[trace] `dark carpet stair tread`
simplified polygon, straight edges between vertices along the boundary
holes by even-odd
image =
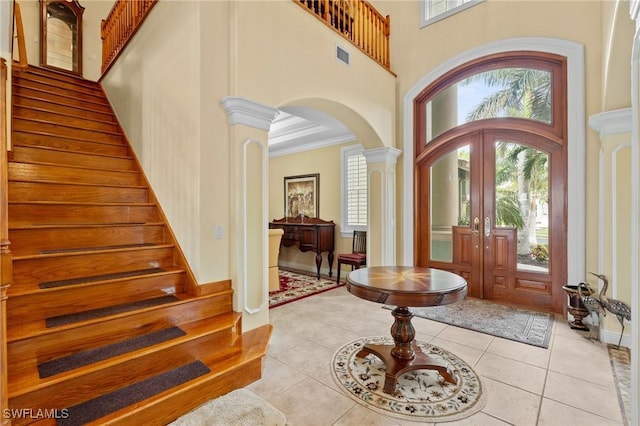
[[[39,374],[41,378],[45,378],[104,360],[120,355],[151,346],[186,335],[186,332],[178,327],[174,327],[162,330],[128,339],[124,341],[80,352],[64,357],[45,362],[38,365]]]
[[[178,297],[171,295],[129,303],[111,306],[104,308],[97,309],[70,314],[47,318],[45,327],[50,328],[70,324],[76,322],[85,321],[131,311],[160,305],[178,301]]]
[[[209,368],[200,361],[195,361],[156,376],[133,384],[99,397],[68,408],[68,418],[56,420],[58,425],[65,426],[82,425],[139,402],[172,388],[180,385],[210,372]]]
[[[166,272],[166,270],[161,268],[148,268],[146,269],[128,271],[117,273],[99,275],[82,277],[62,280],[52,281],[40,283],[39,286],[42,289],[54,288],[74,285],[99,281],[103,281],[137,276],[157,273]]]
[[[40,250],[40,254],[45,254],[68,253],[72,252],[93,251],[109,250],[118,249],[140,247],[145,247],[158,245],[154,243],[142,243],[140,244],[114,245],[106,246],[102,246],[82,247],[78,248],[56,249]]]

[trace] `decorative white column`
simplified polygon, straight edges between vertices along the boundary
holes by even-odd
[[[603,274],[608,277],[610,284],[608,297],[622,300],[631,305],[631,265],[635,263],[631,257],[631,236],[628,231],[631,227],[631,203],[632,193],[629,184],[632,172],[631,153],[631,108],[604,112],[590,116],[589,123],[590,127],[599,132],[600,142],[599,177],[598,265],[588,265],[587,270]],[[618,344],[620,325],[613,315],[607,315],[600,330],[602,340],[608,343]],[[623,345],[630,346],[630,335],[626,333],[622,340]],[[594,279],[589,277],[590,282]]]
[[[230,268],[234,291],[234,310],[243,313],[242,326],[244,332],[269,323],[268,274],[268,162],[268,131],[277,113],[277,109],[240,97],[227,97],[220,102],[229,116],[230,129],[231,193],[231,216],[230,239],[231,261]]]
[[[366,150],[363,153],[367,162],[368,184],[368,198],[369,202],[368,213],[367,266],[397,265],[396,252],[396,162],[402,151],[396,148],[384,147]]]
[[[631,344],[631,415],[630,424],[640,424],[640,356],[638,352],[640,345],[640,331],[638,325],[638,313],[640,309],[640,169],[638,165],[640,161],[640,35],[640,0],[630,0],[630,14],[635,23],[636,29],[633,40],[631,63],[631,126],[632,162],[635,166],[632,170],[631,187],[632,193],[631,218],[631,236],[632,240],[631,257],[634,261],[631,267],[632,304],[631,305],[633,322]]]

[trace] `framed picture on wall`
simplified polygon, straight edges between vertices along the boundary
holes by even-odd
[[[296,217],[301,216],[319,218],[319,173],[313,174],[284,177],[285,213],[285,217]]]

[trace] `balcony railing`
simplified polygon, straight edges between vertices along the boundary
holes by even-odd
[[[102,21],[101,29],[102,47],[102,73],[105,73],[135,33],[158,0],[117,0],[106,19]]]
[[[350,41],[361,50],[385,68],[390,71],[389,37],[390,33],[390,17],[381,15],[371,4],[364,0],[293,0],[319,18]]]

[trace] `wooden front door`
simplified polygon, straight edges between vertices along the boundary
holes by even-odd
[[[563,298],[560,289],[566,282],[566,180],[564,151],[560,143],[525,130],[479,129],[434,141],[433,149],[427,150],[417,163],[417,177],[418,199],[417,208],[416,265],[451,270],[467,279],[469,286],[469,296],[520,305],[538,309],[561,311]]]

